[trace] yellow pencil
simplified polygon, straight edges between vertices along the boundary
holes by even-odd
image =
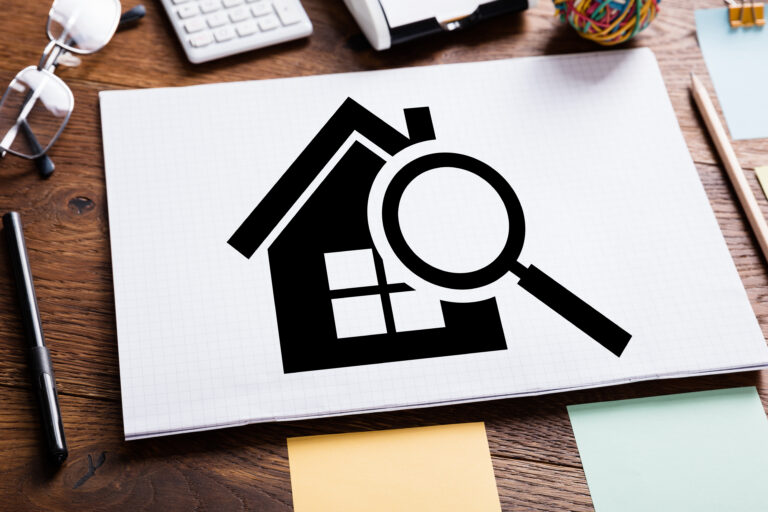
[[[727,134],[720,120],[717,112],[703,84],[695,75],[691,72],[691,84],[694,100],[703,118],[739,199],[764,256],[768,261],[768,226],[761,212],[754,194],[738,161]]]

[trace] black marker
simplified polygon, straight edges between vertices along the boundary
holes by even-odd
[[[3,216],[3,222],[16,284],[18,298],[23,318],[24,329],[29,347],[29,362],[33,387],[38,397],[49,456],[58,464],[63,463],[68,454],[60,412],[54,375],[49,353],[46,347],[24,238],[19,214],[14,211]]]

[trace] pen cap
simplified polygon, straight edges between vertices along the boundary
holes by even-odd
[[[29,354],[30,367],[33,377],[33,383],[39,402],[49,454],[55,463],[60,464],[68,457],[68,452],[58,400],[58,395],[52,366],[49,353],[46,347],[31,347]]]

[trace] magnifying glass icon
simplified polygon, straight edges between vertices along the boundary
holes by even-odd
[[[435,285],[448,289],[465,290],[480,288],[496,281],[510,271],[516,275],[520,286],[592,338],[615,355],[620,356],[631,338],[630,334],[533,265],[525,266],[518,261],[523,245],[525,234],[525,222],[522,207],[513,189],[503,177],[490,166],[474,158],[456,153],[440,152],[421,156],[404,165],[394,176],[385,191],[382,204],[382,217],[384,233],[394,254],[407,269],[420,278]],[[408,244],[403,234],[399,214],[402,197],[409,185],[417,178],[426,172],[446,168],[459,169],[474,174],[493,188],[501,200],[508,216],[509,230],[505,244],[498,256],[484,267],[467,272],[450,272],[431,265],[418,256]]]

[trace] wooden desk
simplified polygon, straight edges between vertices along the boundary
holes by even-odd
[[[179,509],[287,511],[293,509],[285,438],[290,436],[485,420],[503,510],[592,510],[592,504],[566,410],[566,404],[757,384],[768,406],[768,387],[764,372],[651,382],[587,391],[465,405],[280,424],[259,425],[126,443],[123,439],[109,239],[97,92],[106,89],[185,85],[596,50],[600,49],[557,22],[549,0],[530,12],[493,20],[466,32],[417,42],[385,53],[372,52],[340,0],[303,0],[316,30],[310,39],[198,66],[188,64],[157,1],[145,0],[148,14],[138,27],[119,33],[102,52],[84,58],[80,68],[61,69],[60,75],[73,89],[77,103],[70,124],[50,154],[59,168],[51,180],[40,181],[31,162],[13,158],[0,162],[0,212],[19,209],[24,220],[43,322],[56,370],[63,417],[70,448],[69,461],[56,473],[42,462],[38,414],[28,383],[23,336],[5,245],[0,243],[0,500],[0,509],[101,510]],[[695,37],[693,6],[721,7],[721,1],[664,0],[660,18],[630,45],[649,45],[655,52],[684,135],[764,333],[768,331],[768,273],[688,93],[689,71],[695,71],[712,88]],[[7,83],[20,68],[36,63],[46,43],[44,25],[50,1],[5,0],[0,44],[0,82]],[[740,142],[735,146],[744,168],[768,164],[768,140]],[[142,208],[142,197],[136,197],[136,208]]]

